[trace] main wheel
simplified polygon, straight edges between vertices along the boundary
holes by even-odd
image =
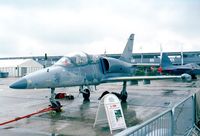
[[[83,91],[87,93],[82,93],[83,95],[84,100],[89,100],[90,94],[90,93],[89,89],[86,89]]]
[[[128,96],[127,92],[126,92],[122,94],[121,92],[121,100],[122,102],[126,102]]]

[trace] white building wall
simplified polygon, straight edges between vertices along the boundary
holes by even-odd
[[[0,71],[7,72],[10,74],[7,76],[12,77],[20,77],[24,76],[28,74],[36,71],[42,69],[41,67],[0,67]],[[23,69],[27,69],[25,71],[25,73]]]
[[[33,72],[37,71],[38,70],[43,69],[43,66],[37,62],[33,60],[27,59],[29,60],[22,60],[24,61],[18,60],[0,60],[0,71],[7,72],[9,72],[9,77],[21,77]],[[19,64],[15,63],[18,61],[21,63]]]

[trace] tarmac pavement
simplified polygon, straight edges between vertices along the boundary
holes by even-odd
[[[104,84],[97,86],[97,90],[93,89],[90,96],[90,101],[83,101],[82,95],[79,94],[78,87],[64,88],[60,88],[56,89],[56,92],[64,92],[72,95],[76,98],[73,100],[59,100],[63,106],[63,111],[60,113],[56,113],[51,111],[46,113],[39,114],[26,119],[20,120],[0,127],[0,136],[26,136],[34,136],[83,136],[100,136],[98,135],[104,136],[111,135],[108,124],[102,125],[98,125],[93,129],[93,125],[98,107],[99,102],[98,97],[105,91],[116,92],[120,92],[122,87],[122,83],[113,83],[111,84]],[[168,109],[172,107],[179,102],[188,96],[192,94],[200,89],[200,85],[198,80],[188,83],[178,81],[168,80],[162,80],[157,81],[151,81],[151,85],[143,85],[140,81],[139,85],[127,86],[128,98],[126,103],[122,103],[122,107],[124,114],[126,123],[128,127],[139,124]],[[9,88],[9,84],[18,79],[16,78],[0,78],[0,101],[1,105],[0,116],[0,123],[41,110],[49,106],[50,89],[35,89],[15,90]],[[114,134],[118,132],[120,131],[114,131]]]

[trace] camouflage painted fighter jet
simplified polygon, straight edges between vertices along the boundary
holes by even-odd
[[[90,55],[85,53],[75,54],[68,55],[63,57],[57,62],[52,66],[46,68],[32,73],[23,77],[10,85],[10,88],[19,89],[47,88],[51,88],[51,96],[50,100],[52,107],[59,107],[60,103],[55,100],[55,88],[61,87],[65,87],[80,86],[79,90],[83,95],[84,99],[89,99],[90,95],[90,86],[96,86],[103,83],[114,82],[123,82],[123,87],[121,93],[121,97],[122,101],[126,101],[128,95],[126,89],[127,81],[150,80],[161,79],[168,79],[181,78],[186,80],[190,80],[190,76],[186,74],[179,76],[134,76],[134,74],[136,67],[131,64],[132,56],[133,43],[134,39],[134,34],[131,34],[125,47],[124,51],[119,59],[102,56],[98,56]]]

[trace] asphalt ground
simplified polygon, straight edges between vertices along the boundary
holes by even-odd
[[[111,84],[104,84],[97,86],[97,90],[93,89],[90,96],[90,101],[84,101],[81,93],[80,95],[78,91],[78,87],[64,88],[60,88],[56,89],[56,92],[64,92],[73,95],[75,99],[73,100],[59,100],[63,106],[62,109],[64,110],[60,113],[56,113],[52,111],[33,116],[32,117],[17,121],[6,125],[0,126],[0,135],[4,136],[51,136],[104,136],[111,135],[108,124],[98,125],[94,128],[93,127],[98,106],[99,102],[98,97],[105,91],[116,92],[120,92],[122,87],[122,83],[113,83]],[[139,81],[139,85],[127,86],[128,98],[126,103],[122,103],[122,107],[124,114],[127,127],[130,127],[141,123],[147,120],[172,107],[179,102],[188,96],[200,90],[200,81],[193,81],[189,83],[185,83],[180,81],[168,80],[158,80],[156,81],[151,81],[151,85],[144,85]],[[49,106],[50,89],[35,89],[15,90],[9,88],[9,84],[18,79],[16,78],[0,78],[0,103],[1,107],[0,114],[0,123],[22,116],[38,111]],[[118,130],[113,132],[115,134],[122,130]]]

